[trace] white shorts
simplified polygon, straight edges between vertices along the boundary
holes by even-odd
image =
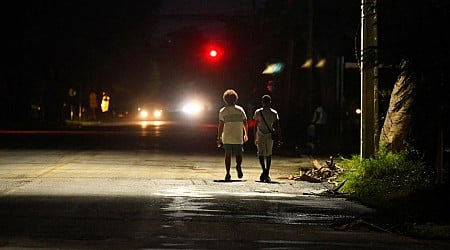
[[[257,146],[257,155],[260,156],[271,156],[272,154],[272,150],[274,142],[271,138],[271,134],[269,133],[267,134],[259,134],[257,135],[258,139]]]

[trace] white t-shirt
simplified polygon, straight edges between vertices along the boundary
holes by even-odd
[[[222,137],[222,142],[225,144],[243,144],[244,129],[243,125],[246,120],[247,122],[247,117],[244,110],[241,106],[236,105],[232,106],[226,106],[220,109],[219,114],[219,120],[224,122],[223,132]]]
[[[264,120],[266,121],[268,126],[272,129],[273,123],[277,120],[279,120],[279,117],[277,111],[271,108],[260,108],[256,110],[254,114],[253,119],[258,121],[258,123],[257,132],[263,134],[269,134],[270,132],[265,123]],[[264,119],[262,118],[261,113],[262,111],[264,118]]]

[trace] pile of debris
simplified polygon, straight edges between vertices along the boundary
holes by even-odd
[[[312,160],[312,168],[305,172],[301,169],[299,175],[290,175],[288,179],[291,180],[298,180],[311,182],[316,183],[324,182],[326,181],[330,183],[337,184],[333,181],[343,172],[343,169],[339,168],[334,161],[333,157],[331,155],[328,161],[327,159],[322,165],[317,159]]]
[[[330,156],[329,160],[325,160],[322,164],[317,160],[315,159],[311,161],[312,165],[311,169],[310,169],[305,172],[301,169],[299,175],[291,175],[287,178],[290,180],[294,180],[305,181],[315,183],[321,183],[326,182],[332,185],[335,188],[329,188],[328,194],[336,195],[345,183],[347,181],[344,181],[339,184],[336,180],[340,174],[345,170],[337,166],[332,156]]]

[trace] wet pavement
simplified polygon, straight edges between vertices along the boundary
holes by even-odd
[[[258,183],[260,171],[256,157],[247,154],[244,159],[244,179],[236,180],[236,173],[232,173],[233,182],[222,182],[224,172],[222,152],[210,154],[178,154],[140,150],[132,151],[78,150],[0,150],[0,216],[2,223],[0,231],[0,247],[10,249],[60,248],[65,249],[294,249],[447,249],[449,243],[422,241],[361,226],[357,226],[348,230],[337,230],[336,225],[356,218],[374,216],[373,210],[342,198],[319,195],[331,187],[327,184],[288,180],[287,176],[298,173],[300,168],[309,168],[311,159],[304,157],[287,157],[275,156],[271,175],[273,183]]]

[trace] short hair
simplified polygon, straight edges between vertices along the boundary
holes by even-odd
[[[263,95],[262,97],[262,101],[263,105],[270,105],[271,103],[271,99],[270,95]]]
[[[236,103],[238,99],[238,95],[236,91],[232,89],[229,89],[224,92],[223,97],[224,102],[228,105],[232,105],[236,104]]]

